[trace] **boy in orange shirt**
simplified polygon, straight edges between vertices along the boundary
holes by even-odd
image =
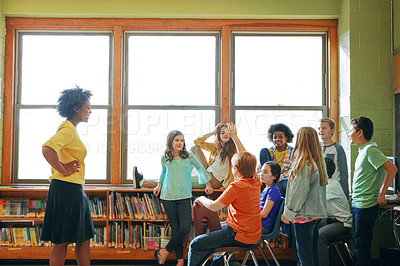
[[[254,155],[248,152],[242,151],[234,155],[232,159],[233,172],[235,179],[215,201],[202,196],[196,199],[195,203],[200,204],[213,211],[217,211],[226,206],[228,207],[228,217],[226,221],[227,226],[220,230],[201,235],[192,240],[190,245],[188,257],[188,266],[201,265],[207,258],[211,256],[215,248],[230,246],[251,246],[259,241],[261,234],[260,196],[260,190],[261,184],[259,179],[256,174],[256,169],[257,161]],[[223,265],[223,257],[219,255],[215,255],[212,265]]]

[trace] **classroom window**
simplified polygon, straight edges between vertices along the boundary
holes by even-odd
[[[85,178],[89,182],[104,182],[108,179],[109,165],[109,139],[108,133],[110,110],[110,61],[111,33],[65,32],[54,32],[20,31],[17,35],[17,66],[18,72],[16,86],[16,95],[14,133],[15,131],[14,152],[13,168],[14,183],[25,182],[32,183],[39,182],[47,182],[50,175],[50,167],[41,154],[41,145],[55,133],[58,127],[64,119],[60,117],[56,111],[57,101],[62,90],[77,86],[92,91],[93,95],[91,99],[92,113],[88,123],[80,123],[77,128],[78,134],[88,150]]]
[[[187,150],[193,146],[193,140],[204,133],[212,131],[220,114],[218,77],[219,73],[220,59],[219,45],[220,39],[218,32],[186,32],[182,33],[170,32],[157,33],[147,32],[126,32],[125,37],[125,64],[126,77],[124,93],[124,135],[123,144],[124,182],[132,182],[133,166],[137,166],[139,171],[148,179],[158,179],[161,172],[161,156],[165,150],[167,135],[169,131],[176,129],[184,134]]]
[[[188,150],[193,146],[193,139],[214,130],[216,123],[233,121],[237,124],[239,136],[247,150],[257,155],[262,147],[271,147],[266,135],[270,124],[281,122],[288,124],[294,133],[303,125],[317,127],[318,119],[329,114],[335,119],[338,113],[337,98],[337,20],[273,20],[177,19],[51,18],[41,19],[8,17],[6,22],[3,107],[3,129],[1,183],[49,184],[50,167],[41,154],[41,145],[55,133],[63,119],[56,112],[57,100],[62,90],[78,86],[92,91],[92,114],[88,123],[80,123],[77,130],[88,151],[85,161],[87,183],[117,184],[132,184],[132,166],[137,166],[147,179],[158,179],[161,171],[160,158],[164,151],[168,132],[176,128],[183,132]],[[212,142],[214,137],[207,139]]]
[[[258,156],[261,148],[274,146],[267,138],[267,132],[270,125],[277,123],[286,123],[295,134],[300,127],[307,126],[317,128],[319,119],[327,115],[326,86],[326,49],[327,45],[325,33],[298,33],[294,34],[276,33],[249,33],[239,32],[232,35],[233,50],[232,57],[233,81],[231,102],[232,106],[231,116],[237,122],[238,132],[247,150]]]

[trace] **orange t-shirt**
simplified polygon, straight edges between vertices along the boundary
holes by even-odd
[[[228,207],[228,217],[226,221],[229,226],[237,233],[235,239],[240,242],[248,244],[253,244],[259,241],[261,234],[261,225],[260,202],[260,191],[261,183],[258,178],[245,178],[239,177],[227,187],[217,200],[218,200]]]

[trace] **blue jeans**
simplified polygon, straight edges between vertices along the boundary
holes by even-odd
[[[286,193],[288,180],[287,179],[285,180],[281,180],[277,185],[280,191],[282,196],[286,197]],[[285,236],[291,237],[291,232],[292,224],[288,224],[282,223],[282,234],[287,235]]]
[[[169,252],[175,251],[177,259],[183,259],[183,243],[185,239],[189,233],[191,228],[191,199],[183,199],[181,200],[163,200],[163,204],[169,220],[172,230],[172,237],[168,244],[166,245],[165,249]]]
[[[202,265],[213,253],[215,248],[221,247],[236,246],[242,246],[244,247],[253,245],[251,244],[246,244],[235,240],[236,233],[230,226],[226,226],[220,230],[200,235],[193,239],[190,245],[188,256],[188,266],[195,266]],[[221,255],[215,255],[213,261],[211,265],[224,265],[223,256]]]
[[[354,265],[361,265],[366,266],[371,265],[371,244],[373,236],[373,229],[376,218],[377,218],[379,206],[375,204],[375,206],[368,208],[357,208],[353,207],[351,208],[353,217],[353,232],[354,254]]]
[[[318,241],[319,237],[319,224],[321,221],[321,219],[316,220],[301,224],[299,223],[294,223],[294,230],[296,242],[297,252],[301,265],[310,266],[319,265]]]
[[[286,193],[288,180],[286,179],[284,180],[282,180],[278,182],[277,187],[278,187],[280,191],[282,196],[286,198]]]

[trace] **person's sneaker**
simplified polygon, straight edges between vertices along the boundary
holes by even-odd
[[[140,185],[140,181],[143,180],[143,174],[138,172],[137,167],[135,166],[133,166],[133,184],[134,188],[138,188],[142,187]]]

